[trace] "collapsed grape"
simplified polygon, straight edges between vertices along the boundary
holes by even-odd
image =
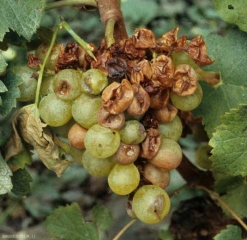
[[[170,171],[178,167],[182,160],[182,149],[178,143],[183,131],[183,112],[190,111],[198,107],[202,99],[203,94],[195,67],[208,65],[213,62],[207,55],[205,43],[201,36],[188,41],[185,35],[178,38],[178,27],[156,39],[152,31],[145,29],[138,29],[134,32],[133,36],[115,43],[108,48],[104,40],[98,48],[94,47],[93,53],[96,58],[92,58],[77,44],[69,44],[63,49],[60,45],[56,45],[49,60],[50,64],[46,65],[47,71],[42,83],[41,100],[39,106],[40,116],[43,121],[50,126],[55,127],[67,126],[71,119],[75,122],[68,131],[68,138],[72,148],[83,149],[80,163],[84,165],[89,174],[100,177],[108,175],[108,182],[110,190],[119,195],[129,195],[129,200],[132,204],[133,215],[142,221],[151,224],[158,223],[168,214],[170,207],[170,200],[165,190],[170,181]],[[37,67],[43,60],[46,49],[44,43],[36,52]],[[66,58],[67,47],[72,60]],[[186,57],[184,62],[184,52]]]

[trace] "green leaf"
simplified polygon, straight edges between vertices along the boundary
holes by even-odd
[[[3,56],[2,55],[1,53],[0,56],[0,74],[4,72],[6,69],[8,64],[6,62]],[[2,90],[2,86],[0,84],[0,92],[4,92]]]
[[[0,146],[3,146],[9,138],[12,132],[12,127],[10,122],[8,118],[5,118],[4,121],[1,121],[0,130]]]
[[[10,28],[27,39],[30,40],[33,34],[39,26],[44,11],[46,0],[32,1],[34,0],[2,0],[1,3],[0,14],[1,18],[0,33],[0,41],[2,41],[4,36],[6,32],[8,32]]]
[[[113,217],[111,213],[108,209],[103,206],[99,205],[96,205],[92,210],[93,220],[99,228],[103,231],[109,229],[113,222]]]
[[[232,189],[237,188],[235,187],[242,183],[243,179],[241,176],[231,177],[233,176],[226,176],[224,175],[215,181],[214,188],[215,191],[221,194],[225,193]]]
[[[230,190],[226,194],[221,197],[223,201],[225,201],[230,208],[235,211],[236,214],[241,218],[247,217],[247,204],[246,206],[247,198],[247,186],[246,182],[243,181],[234,187],[236,188],[228,189]],[[223,208],[226,214],[232,217],[232,215],[228,213],[228,211]]]
[[[13,173],[12,182],[13,186],[12,191],[13,193],[19,196],[26,196],[31,191],[30,182],[32,182],[32,178],[26,169],[19,169]]]
[[[235,1],[229,0],[213,0],[213,4],[215,8],[215,9],[219,14],[221,18],[225,21],[229,23],[236,24],[241,30],[246,31],[247,31],[247,17],[246,19],[247,11],[247,2],[244,0],[233,0]]]
[[[11,180],[10,176],[12,176],[12,173],[5,161],[3,159],[1,153],[0,155],[0,194],[4,194],[10,192],[13,186]]]
[[[25,164],[29,164],[29,166],[32,162],[32,158],[29,151],[25,149],[23,149],[25,150],[16,155],[12,157],[8,160],[8,163],[9,167],[13,170],[11,171],[16,170],[20,169],[18,168],[24,169],[25,165]]]
[[[221,117],[222,124],[216,128],[216,132],[214,133],[212,138],[210,139],[209,143],[213,148],[212,152],[211,150],[212,155],[210,158],[213,162],[213,168],[219,172],[224,174],[228,174],[232,176],[236,176],[240,175],[243,176],[247,176],[247,160],[246,162],[247,154],[247,121],[245,120],[247,117],[247,105],[242,105],[237,109],[233,109]]]
[[[214,240],[242,240],[241,233],[241,229],[237,226],[231,225],[227,225],[227,229],[223,230],[218,234],[214,237]]]
[[[53,235],[51,236],[58,237],[63,239],[80,240],[90,240],[94,239],[96,240],[100,238],[90,238],[93,236],[97,235],[97,234],[93,232],[98,230],[95,228],[90,224],[85,223],[82,216],[79,205],[77,203],[73,203],[70,205],[68,205],[64,207],[62,206],[55,210],[45,221],[45,225],[50,233]]]
[[[220,125],[220,116],[231,109],[237,107],[241,103],[247,103],[247,96],[246,73],[247,57],[246,59],[247,51],[247,34],[238,30],[229,30],[225,37],[213,34],[205,38],[208,52],[210,58],[215,59],[214,63],[206,68],[204,69],[211,71],[220,72],[221,80],[220,84],[219,84],[216,89],[205,83],[201,84],[203,91],[203,97],[202,102],[197,109],[192,112],[196,116],[203,116],[203,122],[205,125],[205,129],[211,138],[216,126]]]
[[[1,77],[1,80],[8,90],[8,91],[1,93],[0,92],[0,96],[2,99],[2,103],[0,107],[0,115],[7,116],[5,115],[9,114],[12,109],[12,108],[16,107],[16,97],[17,99],[20,95],[20,91],[18,87],[22,82],[20,78],[13,73],[14,72],[9,71],[5,76]]]

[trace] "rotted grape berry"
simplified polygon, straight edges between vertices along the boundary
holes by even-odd
[[[153,185],[144,185],[136,191],[133,198],[132,207],[133,211],[139,220],[145,223],[150,224],[154,224],[158,223],[163,220],[166,215],[167,215],[170,209],[170,199],[166,192],[161,188],[157,186]]]

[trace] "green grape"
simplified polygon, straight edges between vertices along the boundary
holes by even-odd
[[[63,46],[59,44],[55,44],[47,61],[45,67],[47,69],[54,72],[55,68],[59,58],[60,52],[62,51],[63,47]],[[35,54],[35,56],[39,58],[39,59],[43,61],[46,55],[49,48],[49,44],[45,43],[43,43],[36,49]]]
[[[82,155],[82,163],[85,169],[90,175],[98,177],[103,177],[109,175],[109,174],[114,166],[115,164],[115,163],[111,157],[101,159],[99,158],[94,157],[86,150],[85,150]]]
[[[104,127],[98,124],[96,124],[89,128],[85,136],[84,140],[84,144],[87,151],[93,156],[97,158],[106,158],[112,156],[118,149],[120,145],[120,136],[119,131]]]
[[[145,138],[146,136],[146,132],[144,127],[141,123],[136,120],[128,120],[130,121],[126,121],[124,126],[120,131],[121,141],[126,144],[138,144],[142,142]]]
[[[98,123],[98,113],[100,108],[102,104],[102,101],[100,96],[96,96],[90,95],[83,93],[73,102],[72,107],[72,115],[76,122],[80,124],[83,127],[88,129],[89,128],[95,124]]]
[[[127,195],[132,192],[136,189],[140,181],[140,174],[137,168],[134,164],[130,164],[126,165],[116,164],[111,171],[108,177],[108,183],[111,190],[115,193],[119,195]]]
[[[207,170],[211,169],[212,165],[212,161],[208,158],[212,155],[210,153],[212,149],[212,147],[207,144],[202,144],[196,151],[195,156],[195,160],[199,167],[200,167]]]
[[[63,69],[56,74],[53,80],[53,88],[54,92],[57,96],[59,98],[63,100],[68,100],[68,101],[76,99],[81,93],[80,87],[80,83],[82,76],[82,72],[78,70],[72,69]]]
[[[163,138],[168,138],[172,139],[176,141],[181,137],[183,128],[182,123],[179,117],[178,116],[174,116],[176,117],[170,122],[166,123],[159,123],[158,125],[158,129]]]
[[[170,98],[174,106],[179,109],[183,111],[190,111],[198,107],[201,102],[203,94],[202,89],[199,83],[198,83],[197,87],[194,93],[190,95],[186,96],[179,96],[172,92],[171,91]]]
[[[86,151],[81,149],[75,148],[71,146],[70,150],[69,155],[71,155],[71,156],[75,162],[81,165],[83,165],[82,160],[82,154]]]
[[[90,69],[83,73],[83,78],[81,82],[81,88],[82,92],[89,93],[95,95],[99,95],[108,84],[108,80],[106,75],[101,71],[97,69]]]
[[[56,127],[61,126],[67,123],[72,118],[72,114],[71,112],[72,106],[71,102],[67,101],[64,101],[58,98],[57,97],[54,93],[51,93],[41,99],[39,106],[39,110],[40,116],[43,121],[50,126]]]
[[[172,54],[172,58],[174,63],[176,66],[182,64],[186,64],[190,65],[194,70],[195,68],[195,70],[199,68],[199,67],[187,52],[183,51],[181,51],[175,52],[175,50]]]
[[[174,169],[181,163],[182,159],[182,150],[179,144],[175,141],[171,139],[165,138],[163,138],[161,142],[161,145],[159,150],[155,156],[151,159],[148,161],[157,167],[164,169],[170,170]]]
[[[37,81],[35,77],[37,77],[37,71],[27,66],[20,66],[14,68],[13,71],[17,76],[21,78],[22,82],[22,83],[19,87],[20,93],[20,97],[16,100],[23,102],[25,102],[30,101],[35,99],[36,90],[37,86]]]
[[[52,92],[54,92],[53,89],[53,83],[54,75],[46,75],[48,76],[44,76],[41,83],[40,94],[43,97]]]
[[[170,207],[170,199],[167,193],[161,188],[157,186],[153,185],[145,185],[138,189],[134,195],[132,203],[132,208],[135,214],[139,220],[145,223],[150,224],[154,224],[158,223],[163,220],[165,216],[169,213]]]

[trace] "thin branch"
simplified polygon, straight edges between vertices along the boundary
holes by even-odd
[[[37,82],[36,94],[35,99],[35,103],[36,107],[38,107],[39,101],[40,88],[41,88],[42,79],[46,64],[51,53],[57,37],[58,32],[60,28],[59,24],[55,29],[53,35],[50,45],[46,54],[43,62],[40,68],[39,74]]]
[[[115,20],[114,37],[115,40],[118,41],[127,38],[127,33],[122,13],[120,9],[118,0],[98,0],[98,7],[101,18],[102,23],[106,26],[109,19],[111,19]]]
[[[220,198],[218,194],[217,194],[205,187],[204,186],[196,185],[195,188],[204,190],[205,191],[213,198],[217,199],[218,202],[233,216],[246,231],[247,231],[247,226],[237,214]]]
[[[113,239],[114,240],[118,240],[127,229],[138,219],[132,219],[129,223],[124,226]]]
[[[45,9],[45,11],[50,10],[56,8],[64,7],[66,6],[79,5],[83,5],[97,7],[97,1],[95,0],[63,0],[59,1],[50,3],[48,3]]]

